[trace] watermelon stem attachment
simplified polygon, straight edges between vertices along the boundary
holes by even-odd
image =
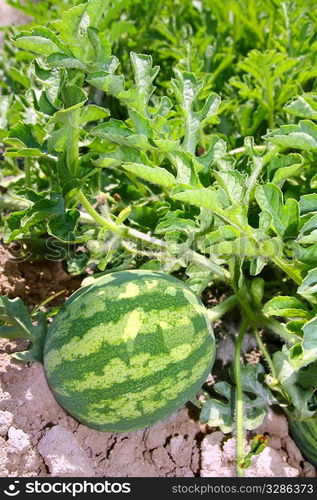
[[[237,473],[238,477],[243,477],[244,474],[242,466],[242,462],[245,454],[244,449],[244,445],[243,440],[244,436],[243,419],[243,391],[241,375],[241,352],[243,340],[244,336],[247,331],[249,326],[249,322],[248,318],[244,318],[242,323],[238,337],[236,342],[234,362],[234,367],[236,390],[236,425],[237,453]]]

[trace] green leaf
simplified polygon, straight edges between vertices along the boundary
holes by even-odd
[[[22,149],[16,148],[7,148],[5,152],[5,157],[10,158],[35,158],[46,157],[45,153],[36,148],[20,148]]]
[[[112,72],[116,69],[114,65],[109,72],[103,71],[90,74],[87,80],[89,84],[110,94],[121,100],[131,110],[137,111],[149,119],[150,113],[148,109],[149,101],[155,88],[153,82],[159,72],[159,67],[152,67],[152,57],[148,55],[131,52],[130,56],[134,77],[135,83],[131,85],[127,90],[125,87],[125,80],[123,75],[113,75]]]
[[[299,203],[300,213],[301,216],[311,213],[317,212],[317,194],[315,193],[311,193],[313,194],[309,194],[301,196]]]
[[[123,163],[122,167],[129,172],[133,173],[142,178],[150,182],[164,187],[168,189],[172,189],[175,185],[176,180],[174,176],[164,168],[156,167],[151,167],[146,165],[134,163]]]
[[[80,275],[84,273],[87,268],[89,260],[88,256],[86,253],[80,252],[76,252],[67,258],[67,271],[72,275]]]
[[[90,122],[99,120],[110,116],[110,114],[109,110],[92,104],[90,104],[86,106],[81,110],[80,118],[80,122],[82,125],[87,123]]]
[[[247,57],[238,63],[238,67],[242,69],[245,73],[242,77],[238,76],[232,77],[230,81],[231,85],[239,90],[240,96],[245,100],[254,101],[258,103],[255,111],[252,116],[252,122],[256,121],[257,129],[264,118],[269,122],[269,126],[273,128],[274,118],[274,111],[283,105],[294,93],[297,89],[297,84],[291,77],[297,64],[297,60],[287,56],[288,52],[279,50],[260,50],[254,49],[249,51]],[[251,24],[257,24],[256,17]],[[250,132],[254,133],[252,127]],[[255,45],[251,44],[251,47]]]
[[[301,295],[303,297],[310,302],[315,303],[317,303],[317,268],[313,268],[315,269],[310,270],[306,276],[303,280],[301,286],[298,288],[297,293]]]
[[[264,435],[256,435],[253,439],[251,444],[251,448],[250,450],[245,456],[240,463],[240,467],[243,469],[247,469],[250,465],[253,457],[260,454],[265,448],[267,446],[268,440]]]
[[[20,238],[24,235],[28,235],[30,230],[39,223],[54,216],[64,216],[65,208],[63,199],[60,194],[56,195],[52,195],[52,199],[42,199],[33,203],[32,207],[19,212],[13,212],[6,218],[4,234],[6,242],[10,242]]]
[[[296,255],[298,260],[305,263],[311,268],[316,266],[317,264],[317,244],[310,246],[306,248],[303,248],[299,245],[296,246]]]
[[[0,304],[3,308],[4,313],[8,317],[8,321],[15,327],[20,334],[20,338],[25,338],[30,340],[33,338],[32,331],[32,322],[31,322],[28,310],[22,300],[18,297],[10,300],[5,296],[1,296]]]
[[[241,203],[244,197],[246,190],[246,175],[241,173],[237,171],[226,171],[216,172],[215,170],[214,175],[217,181],[227,194],[228,198],[232,204]]]
[[[159,69],[158,65],[152,68],[153,61],[151,56],[142,54],[138,54],[131,52],[130,54],[131,62],[134,74],[136,89],[137,94],[139,103],[138,108],[141,111],[146,112],[149,100],[155,88],[152,84],[158,73]]]
[[[275,297],[266,303],[263,308],[264,313],[270,316],[294,317],[305,318],[309,318],[311,315],[307,309],[304,304],[297,299],[293,297],[287,296],[278,296],[280,297]]]
[[[261,273],[261,272],[266,265],[267,264],[267,260],[265,258],[259,257],[255,257],[257,258],[253,258],[250,264],[250,275],[252,276],[256,276]]]
[[[0,129],[4,129],[7,127],[8,121],[8,114],[10,107],[12,99],[12,97],[10,96],[2,95],[4,96],[0,96]]]
[[[204,235],[203,244],[203,250],[208,249],[209,246],[212,245],[219,243],[225,240],[234,240],[238,238],[240,233],[234,228],[229,225],[221,225],[217,230],[209,232],[209,234],[205,236]]]
[[[309,93],[296,97],[289,103],[283,109],[288,113],[299,117],[313,120],[317,120],[317,95],[312,93]]]
[[[106,139],[111,142],[124,146],[132,147],[140,149],[144,149],[151,148],[150,144],[146,136],[141,134],[134,134],[132,130],[127,127],[123,122],[114,119],[110,119],[109,121],[96,127],[91,131],[91,135]]]
[[[284,125],[277,129],[265,135],[264,138],[272,143],[282,147],[297,149],[308,151],[317,151],[317,125],[308,120],[299,121],[299,124],[293,125]]]
[[[98,26],[102,18],[102,16],[105,10],[109,8],[109,0],[89,0],[86,4],[86,9],[85,14],[89,17],[90,25],[95,27],[99,27]]]
[[[252,430],[261,425],[269,407],[274,400],[269,391],[260,380],[263,376],[264,372],[262,365],[248,365],[242,368],[241,376],[243,389],[244,428],[248,430]],[[211,427],[220,427],[221,431],[225,433],[231,432],[235,426],[235,390],[231,385],[226,382],[217,382],[212,388],[227,401],[226,402],[215,399],[210,399],[205,402],[202,407],[200,417],[201,423],[206,423]],[[248,397],[252,394],[252,398]]]
[[[251,258],[258,255],[258,253],[262,253],[262,250],[257,246],[255,242],[246,237],[242,236],[243,237],[239,237],[232,241],[220,241],[213,245],[206,247],[206,250],[210,255],[226,257],[238,257],[242,259],[247,258]]]
[[[37,149],[43,142],[45,135],[45,131],[43,127],[38,124],[34,124],[22,123],[22,121],[18,121],[15,125],[11,127],[9,132],[7,136],[4,140],[5,143],[11,146],[22,149],[26,148]]]
[[[220,204],[217,190],[213,188],[204,188],[200,189],[189,189],[177,192],[174,190],[171,194],[172,198],[192,204],[202,208],[206,208],[210,210],[220,217],[234,226],[236,225],[239,229],[241,223],[245,223],[244,207],[240,205],[225,208]]]
[[[226,402],[215,399],[209,399],[203,404],[200,415],[200,420],[202,423],[206,423],[211,427],[219,427],[224,434],[230,433],[234,427],[234,407],[235,391],[233,387],[226,382],[219,382],[214,385],[214,389],[218,394],[226,399]]]
[[[93,26],[97,28],[104,11],[108,7],[109,1],[93,0],[88,0],[87,3],[77,5],[62,13],[61,19],[52,22],[51,24],[54,29],[59,33],[61,38],[66,42],[73,55],[81,61],[90,62],[94,56],[94,48],[89,39],[89,28]]]
[[[169,154],[169,158],[172,163],[175,167],[177,172],[177,176],[176,180],[177,184],[183,184],[190,185],[193,187],[203,187],[199,179],[198,174],[197,167],[201,167],[191,154],[180,151],[176,151]]]
[[[175,70],[176,78],[173,82],[174,91],[185,119],[185,134],[182,146],[183,150],[188,152],[194,155],[199,138],[199,133],[201,128],[206,120],[216,115],[220,104],[220,98],[217,94],[213,93],[209,95],[200,111],[195,111],[195,107],[198,105],[199,99],[198,101],[199,94],[202,88],[202,83],[197,80],[196,76],[192,73]]]
[[[186,275],[188,276],[188,280],[186,282],[190,287],[197,295],[201,295],[208,285],[212,280],[213,276],[212,272],[209,271],[194,263],[190,263],[186,270]]]
[[[313,175],[313,176],[310,181],[310,185],[311,189],[316,189],[317,187],[317,174]]]
[[[14,43],[18,48],[33,52],[44,56],[48,56],[53,53],[59,50],[58,46],[50,39],[45,37],[32,35],[31,34],[27,36],[21,36],[15,39]]]
[[[101,154],[98,159],[93,162],[97,167],[109,168],[113,168],[121,165],[124,163],[137,163],[144,164],[147,160],[146,155],[139,150],[129,146],[122,146],[113,152],[105,154]]]
[[[59,240],[66,242],[74,242],[76,238],[74,233],[79,219],[80,213],[77,209],[71,209],[62,214],[52,218],[48,221],[47,230],[49,234],[50,234]]]
[[[303,330],[303,339],[302,346],[305,357],[317,357],[317,316],[312,319],[304,325]]]
[[[185,213],[179,210],[175,210],[173,211],[168,211],[165,216],[161,219],[159,223],[155,229],[155,233],[159,234],[178,233],[184,233],[188,235],[194,232],[200,230],[192,219],[187,219]]]
[[[316,388],[317,369],[317,365],[313,364],[304,370],[296,370],[291,364],[289,358],[289,354],[285,346],[282,351],[275,352],[272,359],[277,373],[277,377],[284,391],[288,394],[291,404],[288,404],[288,411],[291,412],[294,417],[301,419],[311,418],[316,412],[309,410],[309,404]]]
[[[11,67],[13,68],[9,68],[8,73],[9,76],[15,81],[21,85],[26,89],[30,87],[30,81],[28,77],[20,72],[18,69]]]
[[[128,216],[129,220],[138,225],[148,230],[150,229],[153,231],[155,228],[157,223],[160,218],[160,211],[164,212],[162,207],[159,202],[158,206],[155,203],[154,208],[146,206],[133,206]],[[167,211],[167,208],[164,210]]]
[[[301,230],[297,239],[298,242],[302,244],[312,244],[317,243],[317,214],[307,221],[301,229]]]
[[[89,71],[89,67],[88,65],[73,57],[71,57],[66,54],[58,52],[54,52],[48,56],[46,61],[49,65],[54,67],[56,68],[60,68],[77,69],[88,72]]]
[[[313,362],[317,360],[317,316],[316,316],[305,324],[302,329],[303,333],[303,338],[302,342],[295,345],[291,347],[290,352],[290,362],[293,367],[297,369],[304,367]]]
[[[90,74],[87,79],[87,83],[94,87],[110,94],[124,101],[126,97],[125,83],[123,75],[118,76],[106,71],[99,71]]]
[[[212,135],[210,139],[210,143],[208,149],[204,155],[198,157],[197,160],[200,163],[205,167],[209,169],[215,161],[218,165],[218,162],[227,154],[227,144],[223,139],[216,135]]]
[[[278,236],[291,236],[296,234],[299,220],[299,211],[298,204],[295,199],[289,198],[287,199],[285,205],[283,205],[283,195],[280,189],[273,184],[265,184],[257,187],[255,195],[257,202],[261,209],[270,213],[272,216],[271,230],[272,228]]]
[[[269,177],[270,175],[271,182],[281,188],[282,188],[285,181],[292,177],[298,176],[303,170],[303,163],[304,161],[301,155],[297,154],[290,154],[288,155],[276,155],[272,160],[267,168]]]
[[[64,85],[62,95],[65,108],[58,111],[51,117],[49,123],[56,123],[58,125],[50,134],[48,141],[48,150],[66,154],[65,158],[67,167],[71,175],[75,177],[77,173],[78,165],[78,143],[80,135],[81,107],[83,107],[87,99],[86,95],[80,87],[73,85]]]
[[[262,302],[264,292],[265,282],[262,278],[256,278],[251,281],[251,294],[253,299],[256,306],[256,307],[260,307],[260,306]]]
[[[0,314],[5,317],[5,322],[10,324],[12,326],[6,326],[0,327],[0,336],[13,339],[20,338],[30,340],[30,345],[27,351],[15,353],[14,355],[16,358],[26,362],[39,361],[43,361],[43,351],[47,328],[45,318],[43,313],[40,313],[36,316],[37,324],[33,324],[27,308],[21,299],[17,298],[10,300],[5,296],[0,297]]]
[[[298,335],[300,337],[302,337],[302,329],[305,324],[307,320],[303,319],[295,319],[297,320],[292,320],[287,322],[286,326],[287,330]]]

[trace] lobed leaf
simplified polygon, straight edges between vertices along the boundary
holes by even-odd
[[[135,163],[123,163],[122,167],[129,172],[133,173],[142,178],[150,182],[161,186],[168,189],[172,189],[175,185],[176,181],[175,177],[169,172],[166,169],[158,167],[149,167],[151,166]]]
[[[317,95],[312,93],[308,93],[296,97],[289,103],[284,107],[285,111],[289,114],[297,116],[301,118],[304,118],[312,120],[317,120]]]
[[[293,125],[284,125],[277,129],[265,135],[264,138],[272,143],[285,148],[299,149],[306,151],[317,151],[317,125],[308,120],[299,121],[299,124]]]
[[[302,318],[310,318],[311,314],[303,303],[294,297],[286,296],[280,296],[272,299],[265,304],[262,310],[264,313],[270,316],[276,316]]]

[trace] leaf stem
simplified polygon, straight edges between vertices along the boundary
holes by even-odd
[[[72,133],[72,139],[70,143],[71,145],[67,149],[67,164],[70,171],[73,176],[76,176],[79,162],[79,149],[80,127],[79,123],[80,119],[80,110],[76,109],[71,113],[70,122]]]
[[[240,465],[245,453],[244,454],[243,436],[244,438],[243,419],[243,390],[241,376],[241,352],[243,339],[249,325],[249,320],[246,318],[244,318],[241,326],[239,334],[237,339],[235,348],[234,367],[235,376],[236,392],[236,429],[237,437],[236,435],[237,443],[237,473],[238,477],[243,477],[243,470]]]
[[[274,386],[273,388],[269,386],[271,389],[277,391],[284,399],[288,405],[292,403],[289,396],[285,391],[280,381],[277,373],[272,359],[262,340],[257,328],[254,328],[254,333],[258,344],[265,358],[270,370],[270,374],[274,380]]]
[[[292,345],[300,341],[300,337],[296,335],[291,333],[278,321],[274,318],[268,317],[258,311],[253,311],[250,305],[241,297],[237,293],[237,298],[241,309],[248,318],[250,323],[253,325],[261,325],[266,327],[278,335],[282,338],[288,343]]]
[[[272,360],[267,349],[266,348],[262,340],[258,330],[255,326],[254,328],[254,332],[258,345],[264,356],[270,369],[272,377],[276,378],[277,380],[277,374]]]
[[[138,230],[131,227],[119,226],[115,225],[115,232],[126,238],[130,238],[134,240],[138,240],[147,244],[162,249],[166,254],[168,251],[168,247],[166,241],[160,240],[160,239]],[[196,252],[194,250],[188,249],[185,256],[192,262],[201,266],[207,269],[221,280],[229,283],[230,276],[227,270],[216,264],[203,255]],[[109,223],[102,218],[90,204],[86,198],[89,206],[84,205],[84,201],[81,202],[87,213],[80,212],[80,220],[83,222],[91,222],[93,221],[104,227],[104,223],[107,224],[109,230],[113,230],[109,227]],[[92,209],[94,213],[91,212]]]
[[[107,230],[109,230],[117,234],[121,234],[121,231],[120,227],[113,222],[107,220],[102,217],[95,209],[88,200],[84,194],[80,189],[78,192],[78,197],[82,205],[85,209],[88,214],[96,221],[98,225]]]
[[[284,325],[274,318],[266,316],[263,314],[258,315],[258,321],[253,324],[261,325],[267,328],[285,340],[288,344],[292,345],[298,343],[303,339],[301,337],[295,334],[290,332],[286,329]]]
[[[132,247],[127,241],[123,240],[122,241],[122,246],[126,249],[133,255],[140,255],[151,258],[155,258],[159,260],[162,260],[162,256],[163,254],[159,252],[141,250],[136,247]]]
[[[236,148],[229,151],[228,154],[231,155],[242,154],[246,152],[246,148],[245,146],[241,146],[243,147]],[[256,145],[252,147],[255,151],[259,151],[260,152],[265,151],[267,146],[265,145]]]
[[[211,322],[213,322],[221,318],[224,314],[230,310],[238,303],[238,299],[234,294],[212,308],[207,310],[207,314]]]
[[[25,168],[25,186],[28,188],[32,188],[31,173],[31,165],[30,160],[29,158],[25,158],[24,164]]]
[[[266,103],[268,111],[268,121],[269,127],[270,129],[274,129],[275,124],[274,119],[274,103],[273,90],[272,85],[271,76],[268,69],[266,65],[264,64],[263,70],[264,74],[266,91],[267,95],[267,101]]]
[[[31,316],[33,316],[37,314],[40,309],[40,308],[44,306],[64,293],[67,292],[67,289],[63,289],[45,299],[36,306],[31,313]]]

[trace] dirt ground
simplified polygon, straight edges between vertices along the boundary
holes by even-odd
[[[42,365],[38,363],[25,365],[10,356],[14,351],[26,349],[25,341],[15,342],[0,339],[0,476],[58,476],[159,477],[226,477],[235,475],[235,439],[200,424],[192,408],[184,408],[167,420],[147,429],[127,434],[113,434],[96,431],[80,424],[66,413],[55,400],[47,384]],[[8,250],[0,247],[0,293],[13,297],[20,296],[30,307],[61,290],[66,290],[57,300],[61,301],[80,285],[78,278],[72,278],[64,270],[61,262],[44,261],[40,262],[15,262]],[[246,472],[246,477],[267,476],[280,477],[315,476],[317,471],[303,457],[288,433],[287,421],[284,415],[271,412],[260,431],[269,437],[269,445],[262,454],[254,459],[251,466]]]
[[[27,23],[28,18],[19,11],[13,8],[7,4],[5,0],[0,0],[0,27],[5,26],[18,25]],[[0,45],[3,39],[2,33],[0,30]]]
[[[0,476],[39,476],[84,477],[88,476],[129,477],[190,477],[194,476],[213,477],[235,476],[235,438],[201,425],[192,408],[184,408],[167,420],[147,429],[127,434],[113,434],[98,432],[80,424],[66,413],[55,400],[47,384],[42,365],[38,363],[25,365],[11,358],[13,352],[25,349],[25,341],[15,342],[0,339]],[[79,279],[70,277],[64,270],[61,262],[15,262],[7,249],[0,247],[0,293],[13,297],[21,297],[29,306],[33,306],[64,289],[58,300],[62,300],[79,286]],[[270,412],[259,431],[269,437],[269,446],[258,456],[254,458],[251,466],[246,472],[246,476],[257,477],[281,477],[316,476],[316,469],[305,460],[289,435],[287,421],[284,415]],[[25,23],[26,18],[0,0],[0,26]]]

